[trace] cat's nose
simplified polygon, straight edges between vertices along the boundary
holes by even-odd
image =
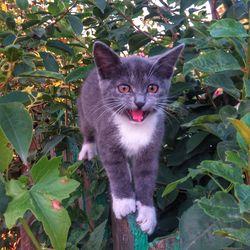
[[[135,98],[134,102],[136,106],[140,109],[145,105],[145,98],[143,96],[139,96]]]

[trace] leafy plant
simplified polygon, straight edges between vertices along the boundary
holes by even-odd
[[[197,0],[165,1],[137,0],[132,2],[119,0],[109,1],[58,0],[52,1],[17,1],[0,1],[0,166],[0,216],[5,220],[0,226],[0,231],[21,223],[38,248],[42,245],[59,249],[104,249],[110,247],[110,235],[106,232],[109,224],[107,197],[107,179],[100,163],[96,160],[91,164],[84,164],[85,171],[80,167],[81,163],[76,161],[81,139],[77,126],[76,98],[82,83],[93,66],[92,47],[94,40],[100,40],[109,45],[121,55],[133,54],[155,56],[180,43],[185,43],[185,49],[174,76],[167,108],[166,135],[160,161],[160,166],[155,199],[159,219],[157,229],[152,238],[160,236],[165,237],[180,230],[180,244],[183,249],[201,249],[209,249],[249,247],[248,237],[249,231],[249,120],[250,104],[249,63],[250,59],[248,7],[247,1],[220,0],[212,1]],[[82,202],[86,196],[94,201],[90,213]],[[57,227],[49,228],[48,219],[52,216]],[[211,9],[211,16],[207,13],[204,3]],[[86,185],[82,179],[91,181]]]

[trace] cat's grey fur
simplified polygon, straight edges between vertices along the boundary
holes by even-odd
[[[78,107],[80,126],[84,139],[83,146],[78,158],[91,160],[95,154],[95,145],[97,145],[98,154],[108,175],[113,201],[113,210],[118,219],[138,209],[138,214],[137,221],[143,230],[150,234],[154,230],[156,223],[155,210],[153,204],[153,195],[157,173],[158,165],[158,159],[164,132],[164,108],[166,104],[171,79],[176,62],[184,46],[180,45],[159,56],[145,58],[136,56],[132,56],[125,58],[121,58],[107,46],[99,41],[94,44],[94,56],[96,67],[92,71],[84,82],[78,102]],[[134,110],[139,108],[149,112],[144,121],[140,122],[131,121],[125,113],[125,110]],[[121,84],[127,84],[131,86],[132,91],[128,93],[120,93],[117,87]],[[157,93],[147,93],[147,85],[154,84],[159,85],[159,89]],[[132,162],[132,181],[130,171],[128,165],[128,161]]]

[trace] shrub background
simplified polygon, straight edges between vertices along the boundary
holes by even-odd
[[[91,181],[89,195],[94,198],[94,207],[88,216],[78,203],[83,193],[83,186],[79,172],[80,164],[75,163],[81,139],[77,126],[76,100],[80,87],[89,71],[93,67],[92,46],[95,40],[104,41],[122,56],[134,53],[143,56],[151,56],[159,54],[180,43],[186,44],[183,56],[179,61],[174,77],[167,108],[166,135],[160,161],[160,167],[155,198],[159,218],[156,232],[151,238],[173,234],[181,236],[179,243],[183,249],[202,249],[220,249],[228,246],[244,248],[248,243],[249,234],[250,190],[248,140],[240,137],[242,124],[235,128],[227,118],[242,118],[242,122],[250,127],[250,85],[249,78],[250,44],[248,36],[249,23],[248,16],[248,1],[215,0],[207,1],[202,0],[156,1],[151,0],[119,1],[92,0],[88,1],[76,1],[64,0],[44,1],[10,0],[0,2],[0,125],[1,129],[0,190],[1,199],[0,208],[1,221],[0,230],[6,230],[6,224],[16,224],[6,222],[8,212],[15,220],[24,215],[14,216],[10,205],[16,197],[11,184],[22,185],[29,191],[29,187],[37,187],[35,170],[39,159],[49,165],[54,164],[45,157],[63,156],[63,163],[55,166],[60,171],[52,173],[51,177],[67,176],[74,187],[68,189],[63,197],[54,197],[59,207],[63,205],[69,217],[63,236],[57,231],[54,239],[50,230],[45,229],[46,220],[39,218],[38,214],[32,210],[38,220],[32,223],[31,228],[40,242],[57,249],[108,248],[111,242],[109,234],[104,232],[110,222],[107,199],[108,188],[106,176],[97,159],[88,169]],[[210,16],[203,4],[207,4],[212,12]],[[26,213],[25,219],[33,218],[30,213]],[[61,246],[55,245],[60,237]],[[225,161],[231,164],[224,167]],[[50,212],[45,209],[45,215]],[[216,236],[212,233],[218,231]]]

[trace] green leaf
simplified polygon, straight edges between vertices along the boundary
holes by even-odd
[[[61,74],[56,72],[48,71],[29,71],[31,72],[26,72],[19,75],[19,77],[41,77],[54,79],[63,80],[64,78],[65,77]]]
[[[234,118],[236,118],[238,114],[237,115],[237,111],[233,106],[227,105],[225,106],[224,106],[220,109],[219,114],[221,119],[223,123],[227,125],[229,123],[228,119],[229,117]]]
[[[250,186],[243,184],[239,185],[238,184],[235,188],[235,194],[239,201],[240,212],[242,213],[250,211]]]
[[[216,234],[221,236],[226,237],[233,240],[241,243],[247,246],[250,246],[250,240],[249,242],[250,236],[250,229],[248,228],[242,228],[238,229],[232,228],[223,228],[220,230],[216,230],[215,232]]]
[[[100,10],[103,14],[106,7],[106,3],[107,5],[106,0],[94,0],[92,1],[97,8],[98,6],[99,11]]]
[[[73,175],[73,174],[83,163],[82,161],[78,161],[68,167],[66,168],[68,169],[64,170],[64,174],[69,177]]]
[[[86,250],[91,250],[96,249],[94,250],[99,250],[101,249],[101,245],[103,240],[105,229],[107,221],[108,220],[106,220],[101,223],[101,224],[97,226],[93,232],[91,233],[90,238],[87,243]]]
[[[90,218],[95,221],[99,219],[103,213],[105,209],[105,207],[104,206],[99,204],[95,204],[91,210],[90,214]]]
[[[17,219],[22,218],[27,210],[31,210],[35,217],[42,222],[45,231],[49,237],[53,247],[56,250],[65,249],[68,231],[70,226],[70,219],[66,210],[61,205],[62,200],[69,197],[69,194],[73,192],[79,185],[77,181],[64,177],[59,177],[59,172],[58,168],[61,158],[54,158],[50,161],[44,156],[38,163],[33,166],[32,171],[32,177],[36,183],[28,190],[19,180],[12,180],[8,182],[6,186],[7,194],[12,197],[12,198],[4,215],[7,227],[10,228],[15,224]]]
[[[246,168],[247,164],[247,162],[240,156],[238,152],[232,151],[227,151],[225,152],[226,156],[226,159],[224,159],[228,162],[234,163],[236,166],[242,169]]]
[[[4,96],[1,96],[0,99],[0,103],[17,102],[19,102],[25,104],[29,103],[30,101],[29,95],[27,93],[19,91],[14,91]]]
[[[13,156],[13,152],[12,148],[8,145],[9,143],[9,142],[1,128],[0,126],[0,128],[0,162],[0,172],[4,172],[8,167],[12,160]]]
[[[17,7],[18,7],[23,10],[26,10],[27,9],[29,4],[28,1],[29,0],[16,0],[16,3]]]
[[[237,136],[236,134],[237,141],[240,147],[247,150],[247,144],[250,149],[250,112],[249,112],[240,119],[242,120],[230,119],[229,120],[234,126],[237,130]]]
[[[250,98],[250,80],[247,80],[245,86],[246,98]]]
[[[226,223],[237,221],[241,219],[239,207],[236,201],[233,196],[227,193],[220,191],[215,193],[215,194],[212,198],[208,199],[204,197],[198,202],[199,206],[204,210],[204,212],[213,218],[220,220],[221,220]]]
[[[86,78],[86,77],[89,72],[93,67],[93,65],[89,65],[84,67],[79,67],[73,70],[67,75],[65,80],[66,82],[67,83],[79,80],[79,79],[83,80],[82,79]]]
[[[59,175],[59,168],[61,161],[61,157],[57,157],[50,160],[45,156],[44,156],[32,167],[31,172],[32,178],[35,183],[45,179],[46,180],[49,176],[54,175]]]
[[[236,99],[239,99],[240,97],[240,90],[238,90],[235,86],[233,82],[229,76],[225,74],[217,74],[219,73],[210,75],[204,79],[206,85],[209,86],[216,88],[223,88],[223,92],[224,91]]]
[[[213,23],[209,29],[211,36],[214,37],[218,38],[219,37],[248,37],[247,32],[244,27],[240,22],[233,19],[227,18],[226,18],[216,21],[214,24]]]
[[[8,29],[13,30],[15,30],[16,26],[16,24],[15,20],[12,16],[8,16],[5,20],[6,24]]]
[[[83,26],[82,22],[79,17],[72,15],[67,15],[66,18],[69,23],[71,26],[76,35],[81,35],[83,30]]]
[[[47,42],[47,46],[51,48],[56,48],[54,49],[60,50],[69,54],[69,55],[73,55],[73,51],[74,53],[73,49],[66,44],[58,40],[51,40]]]
[[[128,41],[129,47],[129,49],[131,52],[135,52],[133,51],[137,50],[143,46],[144,46],[150,42],[150,38],[149,38],[142,33],[138,32],[133,34],[132,34],[129,39]]]
[[[211,114],[213,115],[202,115],[200,116],[188,123],[183,124],[182,127],[187,127],[198,126],[202,124],[209,123],[215,123],[220,121],[220,119],[219,115],[215,114]]]
[[[234,168],[228,164],[223,163],[218,161],[206,160],[204,162],[203,160],[199,166],[203,171],[206,171],[214,175],[219,176],[235,184],[242,184],[243,182],[242,174],[240,169],[236,168]]]
[[[220,72],[228,70],[241,70],[241,68],[237,60],[230,54],[222,50],[214,50],[216,51],[211,51],[205,54],[202,54],[195,58],[189,61],[184,64],[183,71],[184,75],[188,74],[190,71],[195,69],[201,71],[201,72],[214,73]]]
[[[215,235],[212,233],[216,230],[219,230],[225,226],[222,222],[213,219],[204,213],[201,208],[199,208],[197,204],[195,204],[184,212],[180,220],[179,228],[180,232],[180,249],[191,250],[202,250],[223,249],[232,243],[232,241]]]
[[[7,58],[9,62],[14,62],[21,58],[23,54],[23,50],[22,50],[18,48],[14,45],[10,45],[12,46],[8,46],[5,52]]]
[[[49,71],[58,72],[59,70],[59,66],[57,62],[52,54],[47,52],[41,52],[39,53],[43,61],[43,63],[45,67],[46,70]]]
[[[208,133],[204,132],[200,131],[202,132],[199,132],[191,136],[188,140],[186,146],[187,150],[187,154],[191,152],[203,142],[205,138],[209,135]]]
[[[14,69],[13,73],[12,73],[14,77],[18,76],[23,73],[26,72],[32,71],[35,68],[33,67],[32,67],[23,62],[19,62],[21,63],[16,63]]]
[[[27,164],[27,160],[29,148],[31,143],[32,135],[32,120],[28,112],[22,104],[13,102],[13,103],[0,104],[0,126],[3,130],[4,133],[13,146],[16,151],[19,155],[24,163]]]
[[[8,198],[6,195],[4,183],[3,183],[0,178],[0,195],[1,199],[0,206],[0,216],[2,216],[2,214],[6,211],[8,204],[9,199]]]
[[[189,177],[190,176],[186,176],[182,178],[168,184],[164,190],[162,194],[162,198],[163,197],[170,193],[176,189],[178,185],[186,181]]]
[[[56,135],[54,136],[50,139],[47,141],[46,142],[44,146],[43,147],[42,154],[45,155],[53,148],[59,144],[65,137],[65,135]]]
[[[64,6],[62,2],[60,1],[55,1],[57,2],[50,3],[48,7],[48,11],[54,16],[56,16],[63,12],[64,10]]]

